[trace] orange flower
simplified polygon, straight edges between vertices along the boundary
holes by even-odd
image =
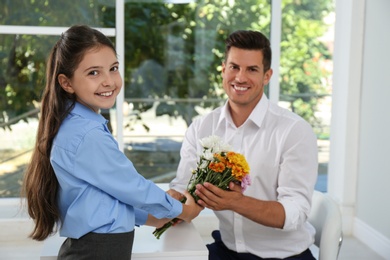
[[[215,153],[214,156],[215,159],[216,157],[217,161],[221,162],[226,165],[227,165],[228,162],[226,157],[223,156],[222,153]]]
[[[225,164],[221,162],[212,162],[209,164],[209,168],[214,171],[217,172],[222,173],[225,169]]]

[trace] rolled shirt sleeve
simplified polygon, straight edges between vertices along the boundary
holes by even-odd
[[[312,131],[310,125],[306,122],[302,120],[293,125],[284,140],[283,153],[281,157],[277,192],[278,196],[277,200],[283,205],[286,217],[283,230],[296,230],[306,221],[310,212],[311,206],[312,195],[317,176],[318,165],[316,136]]]

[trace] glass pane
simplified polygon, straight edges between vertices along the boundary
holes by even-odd
[[[282,29],[280,69],[280,105],[287,107],[307,120],[312,126],[318,138],[319,158],[319,177],[316,189],[322,191],[326,191],[327,172],[329,157],[329,136],[331,109],[331,88],[333,39],[334,19],[334,0],[328,0],[326,1],[285,1],[282,16]]]
[[[19,197],[20,191],[20,186],[24,171],[31,155],[31,151],[35,142],[37,126],[37,117],[39,112],[38,105],[39,97],[44,85],[45,63],[48,53],[58,37],[22,35],[0,35],[0,65],[2,68],[0,75],[0,109],[2,112],[0,116],[0,148],[1,152],[0,165],[0,197]]]
[[[41,26],[68,26],[81,23],[99,27],[115,27],[115,0],[105,0],[73,1],[62,0],[50,1],[40,1],[22,0],[14,1],[0,0],[0,24],[5,25],[18,25]]]
[[[12,130],[8,129],[0,128],[0,170],[0,197],[20,197],[20,188],[26,166],[29,162],[31,155],[31,151],[35,141],[37,127],[38,125],[37,118],[29,117],[28,122],[22,121],[12,127]]]
[[[270,1],[260,0],[246,0],[244,1],[187,1],[187,3],[176,4],[160,1],[127,1],[125,5],[125,78],[124,137],[125,152],[141,174],[158,182],[168,182],[174,177],[179,159],[179,151],[185,131],[195,117],[201,115],[222,104],[225,100],[224,92],[221,86],[221,67],[224,51],[224,41],[228,34],[238,29],[248,29],[259,30],[268,36],[270,32],[271,7]]]

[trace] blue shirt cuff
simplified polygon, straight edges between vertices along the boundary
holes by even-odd
[[[144,225],[146,222],[148,217],[148,213],[146,211],[136,208],[134,208],[135,220],[135,225],[138,226]]]

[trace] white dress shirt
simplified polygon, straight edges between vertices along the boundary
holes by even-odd
[[[232,211],[214,211],[220,221],[219,226],[223,242],[228,248],[237,252],[248,252],[264,258],[284,258],[301,253],[314,243],[315,228],[307,221],[311,206],[311,200],[317,176],[318,165],[317,156],[317,140],[310,125],[299,116],[270,102],[264,94],[260,101],[244,124],[239,127],[235,126],[231,118],[227,103],[201,118],[195,119],[186,132],[181,151],[181,160],[179,164],[176,178],[171,182],[170,187],[181,192],[185,190],[191,175],[191,171],[196,168],[196,164],[202,151],[202,147],[199,140],[210,135],[218,135],[233,147],[235,152],[239,152],[245,156],[250,167],[250,176],[253,183],[245,190],[244,195],[263,200],[278,201],[283,205],[286,217],[283,229],[273,228],[256,223]]]

